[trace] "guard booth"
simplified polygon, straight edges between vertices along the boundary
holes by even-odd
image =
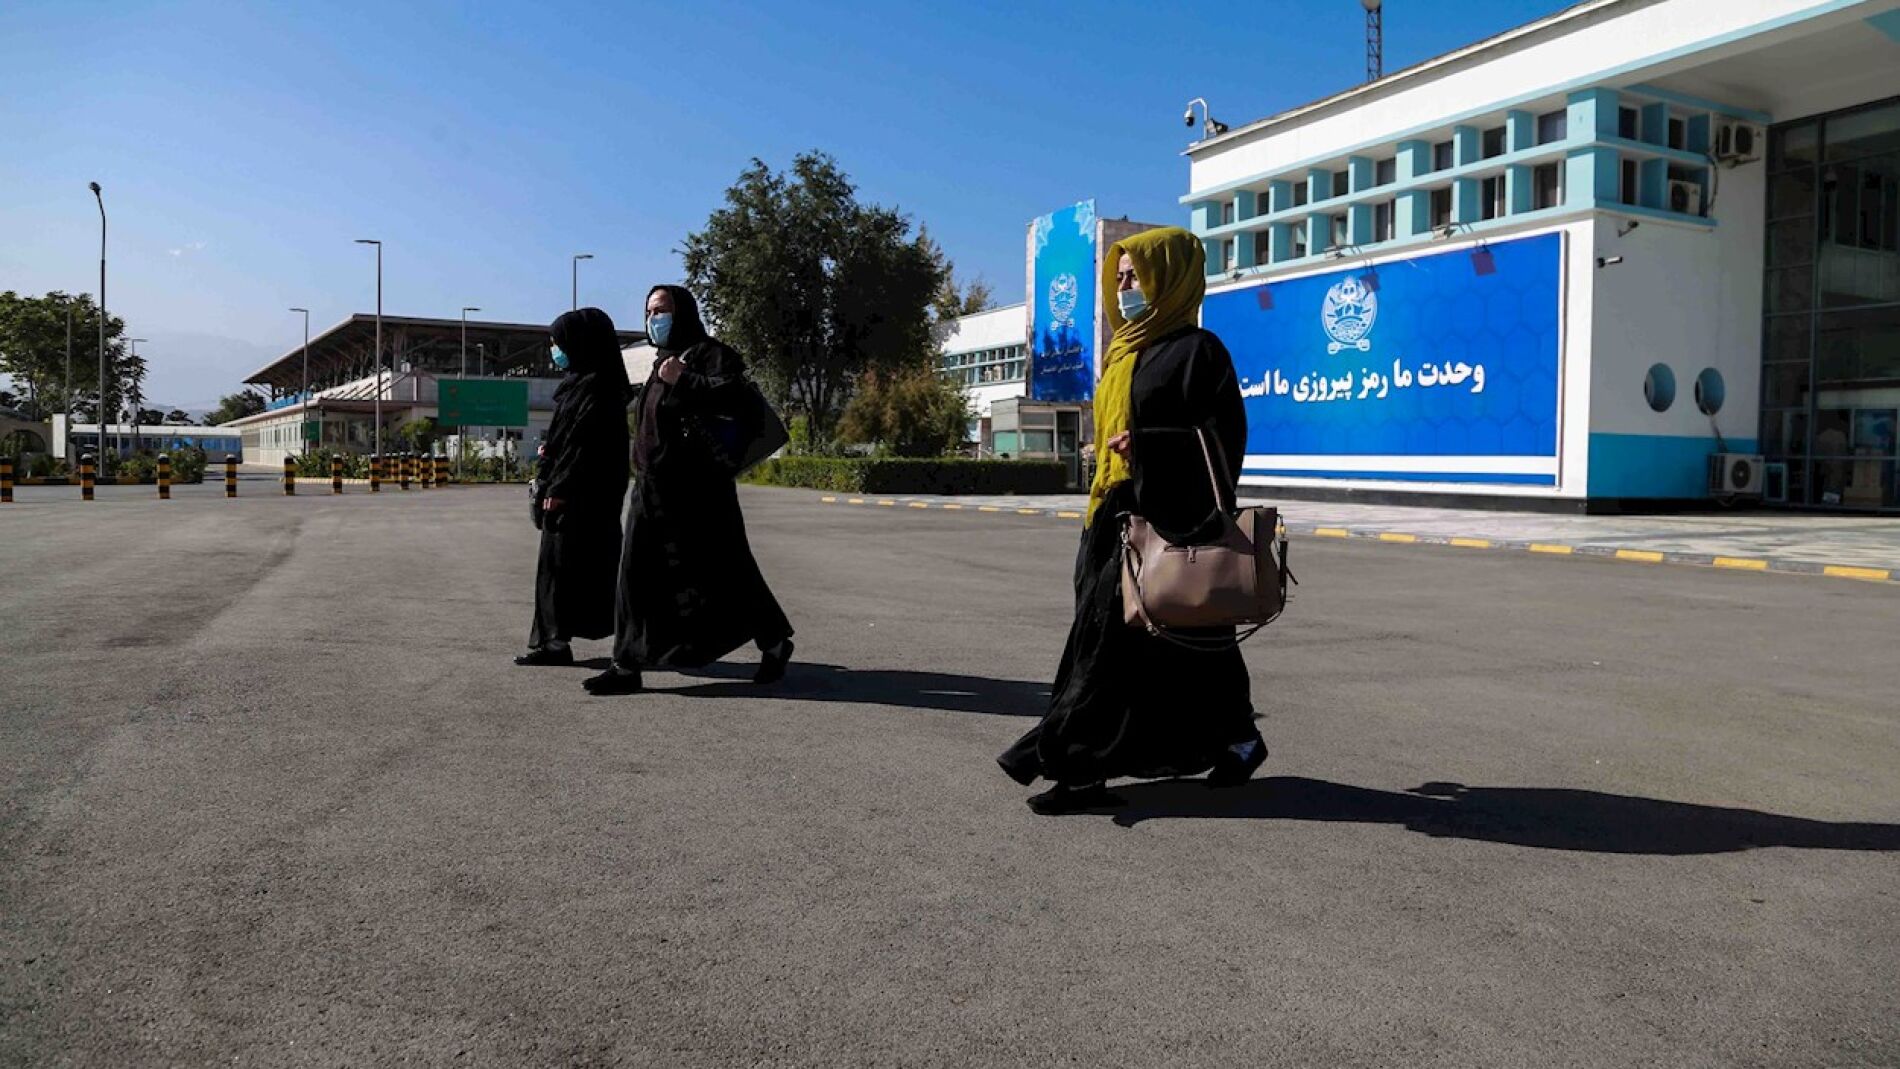
[[[1092,405],[1086,402],[1036,401],[1022,396],[996,399],[991,406],[990,452],[998,458],[1060,461],[1066,468],[1070,487],[1081,487],[1084,480],[1082,447],[1093,442]]]

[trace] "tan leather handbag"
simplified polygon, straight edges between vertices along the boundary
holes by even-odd
[[[1276,508],[1260,507],[1236,509],[1225,480],[1219,475],[1205,430],[1196,429],[1222,523],[1219,535],[1209,542],[1181,546],[1173,545],[1141,516],[1126,514],[1122,534],[1122,596],[1125,622],[1178,644],[1203,649],[1226,649],[1250,637],[1284,612],[1289,581],[1298,584],[1287,567],[1287,545]],[[1230,627],[1250,628],[1231,639],[1179,634],[1183,630]]]

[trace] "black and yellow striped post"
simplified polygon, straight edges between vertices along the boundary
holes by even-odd
[[[369,459],[369,489],[371,493],[380,493],[383,472],[382,468],[383,462],[380,454],[372,454]]]
[[[294,496],[296,491],[296,472],[294,459],[287,454],[283,463],[283,493],[287,496]]]
[[[0,503],[12,503],[14,499],[14,460],[10,457],[0,457]]]
[[[397,461],[399,476],[399,486],[402,491],[409,491],[414,465],[414,459],[412,454],[406,452],[398,455]]]
[[[96,462],[92,453],[86,453],[80,457],[80,482],[83,501],[93,501],[95,497]]]
[[[331,458],[331,487],[333,495],[339,495],[343,493],[343,459],[341,454],[333,454]]]
[[[449,459],[445,454],[435,456],[435,481],[438,486],[446,485],[450,482]]]
[[[426,453],[421,453],[416,455],[417,473],[420,488],[426,490],[432,488],[433,484],[431,457]]]
[[[238,458],[234,455],[227,454],[224,461],[224,479],[225,497],[234,499],[237,495],[237,472]]]
[[[160,500],[167,500],[171,499],[172,465],[171,459],[168,453],[161,453],[157,458],[157,480],[158,496]]]

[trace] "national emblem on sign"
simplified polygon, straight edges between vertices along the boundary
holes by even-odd
[[[1335,355],[1346,348],[1354,348],[1363,353],[1370,349],[1369,337],[1378,313],[1377,294],[1357,276],[1349,276],[1330,288],[1325,296],[1321,310],[1324,330],[1331,340],[1327,348],[1328,355]]]
[[[1048,297],[1049,310],[1056,326],[1073,326],[1075,310],[1079,299],[1079,285],[1076,275],[1069,273],[1057,275],[1051,282]]]

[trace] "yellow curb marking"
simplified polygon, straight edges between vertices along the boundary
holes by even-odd
[[[1664,561],[1664,554],[1660,552],[1629,549],[1618,549],[1615,555],[1618,559],[1651,563],[1660,563]]]
[[[1014,511],[1021,515],[1041,515],[1043,510],[1026,508],[1019,508]]]
[[[894,507],[896,504],[895,500],[877,500],[876,505],[883,507]]]
[[[1071,511],[1059,511],[1055,514],[1058,518],[1069,519],[1077,519],[1082,518],[1083,513]]]
[[[866,503],[864,498],[852,498],[848,500],[848,504],[858,505],[862,505]]]
[[[1892,574],[1889,570],[1846,566],[1830,565],[1824,567],[1824,574],[1833,577],[1873,581],[1889,581]]]
[[[1568,555],[1574,553],[1574,548],[1566,545],[1533,543],[1528,547],[1530,552],[1560,555]]]
[[[1350,533],[1347,529],[1339,528],[1317,528],[1314,532],[1315,535],[1320,537],[1341,538],[1346,538],[1350,537]]]
[[[1724,557],[1716,557],[1712,564],[1717,567],[1756,571],[1766,571],[1768,564],[1767,560]]]
[[[1488,540],[1467,538],[1452,538],[1449,544],[1456,547],[1488,549],[1492,547],[1492,542]]]
[[[1389,532],[1384,532],[1379,535],[1379,539],[1386,542],[1407,543],[1413,543],[1417,541],[1417,536],[1409,534]]]
[[[965,507],[959,504],[950,503],[941,505],[940,507],[946,510],[961,510]]]
[[[921,502],[910,502],[908,504],[910,508],[921,509],[926,509],[930,507],[929,503]]]
[[[1004,511],[1002,508],[993,506],[979,506],[978,511],[983,512],[994,513]]]
[[[835,503],[839,500],[834,496],[825,496],[820,498],[822,503]]]

